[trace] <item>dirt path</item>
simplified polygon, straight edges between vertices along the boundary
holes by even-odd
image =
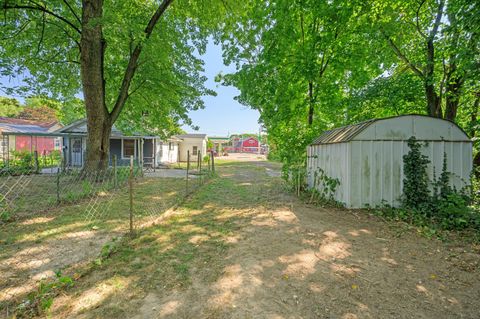
[[[148,242],[148,250],[153,255],[158,254],[157,259],[138,256],[123,265],[118,259],[114,276],[109,268],[88,277],[79,285],[80,289],[57,301],[53,313],[63,317],[170,318],[480,318],[480,284],[478,247],[425,239],[411,230],[401,230],[398,225],[385,223],[365,213],[308,206],[284,191],[282,182],[273,172],[278,171],[278,166],[267,162],[249,163],[231,163],[219,167],[220,177],[178,211],[182,235],[174,240],[168,230],[176,227],[173,222],[139,239],[136,249],[147,249],[142,243]],[[79,310],[79,303],[92,290],[96,301]],[[122,267],[134,267],[140,257],[145,271],[123,272]],[[101,296],[112,277],[118,282],[114,292]],[[164,250],[176,251],[165,260]],[[182,239],[186,244],[181,250],[175,247]],[[179,273],[177,265],[186,265]],[[170,240],[168,244],[157,242]]]

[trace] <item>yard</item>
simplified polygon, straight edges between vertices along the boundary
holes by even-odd
[[[75,215],[75,210],[52,213],[41,218],[3,228],[1,234],[8,234],[2,242],[2,263],[13,258],[22,258],[21,250],[30,245],[52,246],[66,259],[88,260],[93,258],[95,262],[79,263],[72,269],[65,269],[72,281],[54,292],[47,291],[44,296],[38,293],[36,298],[51,303],[45,313],[56,318],[261,318],[476,318],[480,310],[479,246],[454,239],[444,242],[423,237],[415,229],[402,224],[387,223],[362,211],[315,207],[306,204],[286,191],[278,176],[279,165],[264,161],[244,162],[224,161],[217,166],[219,176],[201,187],[174,210],[170,210],[153,224],[139,229],[135,239],[123,238],[112,241],[112,236],[102,236],[102,231],[118,227],[118,215],[94,227]],[[61,264],[61,259],[55,264],[36,264],[29,260],[23,271],[51,271]],[[157,184],[144,184],[142,202],[159,200],[150,189],[168,184],[157,179]],[[67,248],[70,241],[82,247],[83,256],[71,255]],[[22,287],[23,276],[9,273],[10,278],[18,279],[18,290]],[[178,197],[172,185],[171,197]],[[184,181],[171,179],[173,184]],[[124,203],[119,202],[118,211]]]
[[[104,184],[97,190],[91,180],[89,184],[92,189],[88,194],[82,191],[82,187],[88,180],[73,181],[70,176],[63,178],[71,180],[67,190],[61,187],[62,199],[59,205],[55,205],[55,192],[51,193],[53,176],[32,175],[19,176],[14,185],[27,181],[28,192],[22,193],[17,189],[16,201],[21,209],[14,220],[0,225],[0,317],[15,311],[15,307],[23,300],[31,299],[41,282],[49,282],[61,273],[72,275],[91,262],[98,262],[106,245],[128,234],[129,220],[129,198],[127,190],[119,175],[117,190]],[[135,228],[139,229],[153,222],[185,196],[185,180],[177,178],[167,178],[137,177],[134,187]],[[75,195],[68,201],[68,191]],[[34,313],[28,308],[27,317]]]

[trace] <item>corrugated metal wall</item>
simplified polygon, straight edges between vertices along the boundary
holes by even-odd
[[[403,155],[407,154],[409,149],[406,141],[350,141],[352,142],[308,146],[308,187],[313,187],[314,172],[321,168],[327,176],[339,179],[340,183],[335,194],[335,200],[344,203],[347,207],[356,208],[369,206],[374,207],[386,204],[396,207],[400,206],[400,197],[403,192]],[[470,142],[441,142],[435,141],[427,143],[421,150],[429,159],[431,163],[428,168],[429,177],[432,181],[434,174],[438,180],[442,170],[444,151],[447,157],[447,169],[450,173],[451,185],[459,189],[467,185],[472,167],[471,161],[472,155],[472,147]],[[322,186],[318,185],[319,191]]]
[[[337,188],[335,195],[336,200],[346,203],[349,196],[349,189],[343,186],[349,184],[349,163],[350,143],[338,143],[336,144],[326,144],[309,146],[307,151],[308,155],[308,159],[307,163],[309,172],[307,176],[309,188],[313,187],[314,181],[314,174],[319,168],[323,170],[326,175],[331,178],[335,178],[339,180],[340,184]],[[321,183],[317,182],[317,188],[321,189],[322,187]]]
[[[401,118],[374,124],[352,140],[341,143],[310,145],[307,150],[308,159],[307,164],[309,187],[313,187],[313,180],[314,172],[321,168],[329,177],[339,179],[340,183],[335,194],[335,199],[350,208],[373,207],[387,205],[398,207],[403,190],[403,156],[409,152],[406,139],[411,136],[417,134],[423,137],[429,136],[432,140],[419,142],[424,143],[422,151],[429,159],[431,163],[428,168],[428,173],[431,181],[434,175],[438,179],[442,171],[444,152],[447,158],[447,169],[450,174],[450,183],[459,190],[468,185],[472,166],[472,144],[461,130],[450,123],[443,123],[436,124],[437,119],[424,118],[416,119]],[[451,138],[451,141],[443,141],[444,137]],[[319,191],[322,186],[318,185]]]

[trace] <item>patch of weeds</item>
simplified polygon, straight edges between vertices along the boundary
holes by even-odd
[[[63,289],[74,286],[74,281],[72,277],[62,275],[61,271],[56,271],[54,280],[48,281],[41,281],[37,290],[29,294],[26,300],[19,305],[18,305],[16,310],[19,317],[30,317],[37,316],[48,313],[53,303],[54,299],[59,293]]]
[[[177,275],[177,278],[180,279],[181,283],[185,284],[189,279],[189,265],[186,263],[178,263],[173,265],[173,267]]]
[[[101,252],[99,257],[98,258],[94,260],[94,264],[98,266],[101,266],[106,259],[107,259],[113,254],[118,251],[119,246],[119,242],[117,237],[115,237],[109,242],[108,242],[102,246]]]
[[[6,210],[5,210],[1,212],[0,213],[0,224],[3,223],[7,223],[13,221],[13,215],[10,211]]]

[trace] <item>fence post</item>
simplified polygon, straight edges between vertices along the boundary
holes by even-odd
[[[112,165],[113,167],[114,181],[114,188],[116,189],[118,184],[117,177],[117,157],[114,153],[112,160],[113,161]]]
[[[202,159],[201,155],[202,155],[200,151],[197,152],[198,157],[199,167],[199,184],[202,185]]]
[[[187,150],[187,161],[186,178],[186,196],[188,196],[188,188],[189,176],[190,160],[190,152],[191,151]]]
[[[56,185],[56,189],[57,205],[60,204],[60,179],[61,169],[62,163],[60,162],[57,168]]]
[[[208,167],[209,175],[211,173],[211,169],[210,164],[211,160],[210,162],[210,156],[208,156]]]
[[[33,154],[34,156],[34,167],[35,173],[39,173],[39,165],[38,152],[36,149]]]
[[[134,155],[130,156],[130,163],[129,182],[129,220],[130,236],[133,237],[133,175],[134,161],[133,156]]]
[[[199,160],[198,162],[199,158],[199,155],[198,157],[199,152],[197,149],[197,153],[192,155],[196,156],[195,155],[197,156],[196,161],[196,168],[198,172],[199,166]]]
[[[215,173],[215,166],[214,155],[213,151],[211,151],[211,155],[212,167],[212,173]]]

